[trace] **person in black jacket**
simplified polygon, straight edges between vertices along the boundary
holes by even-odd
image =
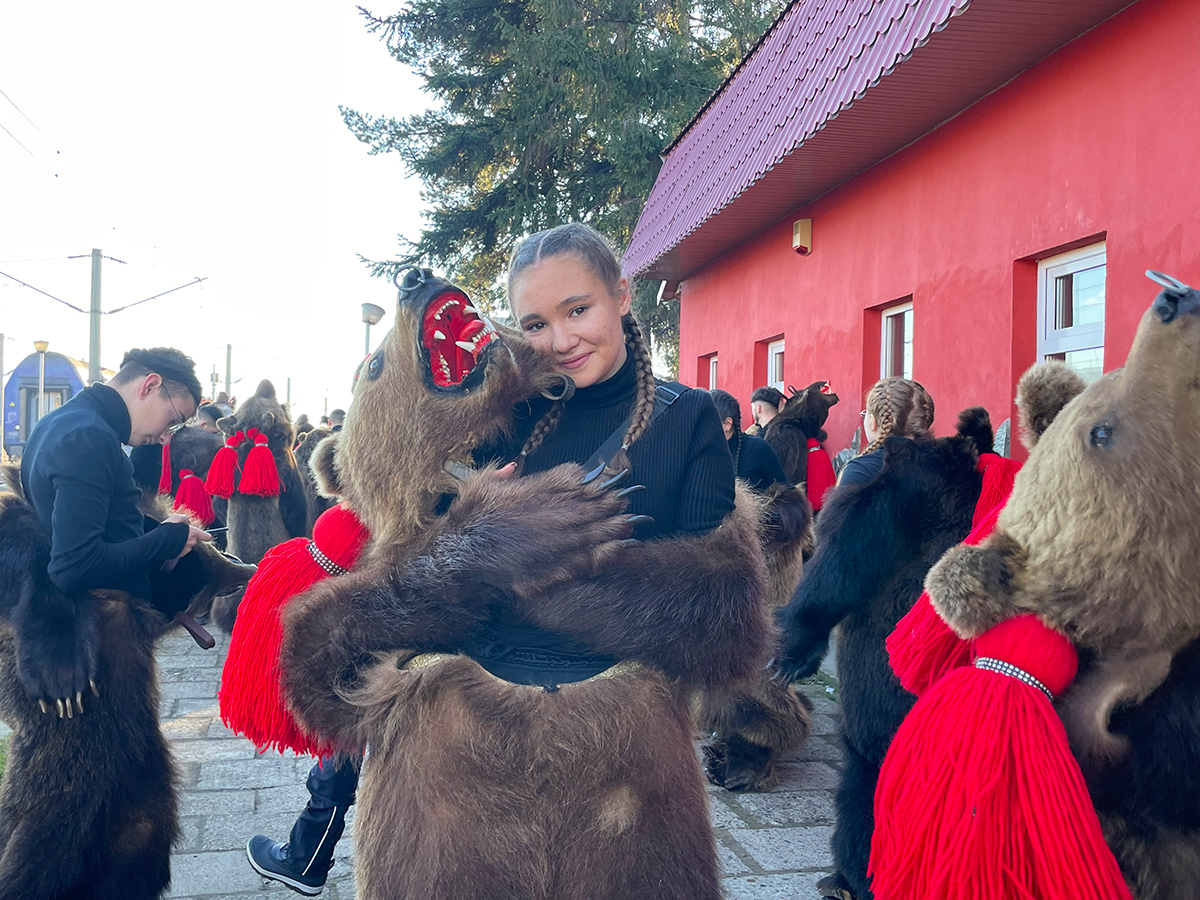
[[[151,601],[151,568],[187,554],[199,540],[209,540],[209,534],[190,525],[185,515],[173,515],[149,530],[139,506],[141,492],[134,480],[133,465],[121,447],[162,443],[195,412],[201,395],[192,360],[175,349],[130,350],[110,384],[94,384],[36,423],[21,462],[21,484],[26,497],[51,540],[48,574],[54,585],[67,595],[100,588],[124,591],[137,598]],[[39,660],[48,670],[71,661],[55,658],[65,651],[55,651],[54,630],[65,625],[48,621],[43,631],[49,638]],[[74,685],[76,692],[87,689],[87,683]]]
[[[740,428],[740,406],[735,397],[723,390],[715,389],[708,391],[718,412],[730,452],[733,457],[736,476],[748,482],[758,493],[764,493],[774,484],[788,484],[789,480],[776,453],[764,438],[748,433],[743,433]]]

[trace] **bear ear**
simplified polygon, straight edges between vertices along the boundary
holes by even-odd
[[[275,415],[269,411],[265,411],[262,413],[264,422],[264,428],[271,428],[275,423]]]
[[[1035,365],[1026,371],[1018,381],[1017,402],[1020,430],[1020,439],[1027,449],[1032,449],[1058,414],[1070,401],[1083,392],[1086,384],[1079,375],[1060,362],[1044,362]]]
[[[342,432],[336,432],[321,440],[313,452],[308,465],[314,476],[319,493],[323,496],[330,499],[339,499],[342,494],[342,488],[334,466],[337,447]]]
[[[235,416],[226,416],[219,419],[216,424],[220,431],[226,435],[231,436],[236,433],[237,427]]]
[[[994,442],[994,434],[989,413],[984,407],[974,406],[960,412],[956,426],[957,433],[974,441],[977,452],[981,454],[993,452]]]
[[[258,386],[256,390],[256,395],[267,399],[276,400],[276,391],[271,381],[264,379]]]
[[[1015,583],[1024,569],[1026,554],[1019,544],[998,528],[982,545],[961,544],[952,548],[930,569],[925,581],[925,588],[939,616],[963,639],[975,638],[995,625],[1019,612],[1013,599]]]

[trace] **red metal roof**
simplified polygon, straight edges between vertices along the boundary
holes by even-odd
[[[932,130],[1041,59],[1130,4],[1134,0],[793,0],[758,44],[671,145],[622,262],[628,276],[680,281],[733,247]]]

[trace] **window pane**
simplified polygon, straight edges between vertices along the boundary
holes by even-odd
[[[1057,330],[1078,326],[1104,323],[1105,282],[1106,265],[1100,265],[1054,278],[1055,303],[1053,328]]]
[[[1068,351],[1062,353],[1047,355],[1046,360],[1056,360],[1064,363],[1083,378],[1085,382],[1090,383],[1098,379],[1103,372],[1103,346],[1084,350]]]
[[[717,371],[718,361],[716,355],[710,358],[709,381],[709,389],[715,389],[718,387],[717,380]]]
[[[769,381],[773,383],[777,383],[783,381],[784,363],[784,351],[780,350],[772,353],[771,366],[771,371]]]
[[[885,316],[884,321],[885,363],[882,377],[912,377],[912,334],[913,312],[911,308],[899,313]]]
[[[905,379],[911,379],[913,370],[913,311],[910,307],[903,315],[903,362],[901,374]]]

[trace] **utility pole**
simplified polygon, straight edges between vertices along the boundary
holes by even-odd
[[[291,409],[291,380],[289,376],[286,381],[286,405],[290,415]]]
[[[225,391],[227,398],[231,396],[231,368],[232,348],[232,344],[227,344],[226,355],[225,382]]]
[[[217,394],[217,389],[219,378],[219,374],[216,366],[214,363],[210,379],[212,386],[210,397],[210,400],[215,402]]]
[[[101,382],[100,349],[101,286],[101,250],[93,248],[91,252],[92,265],[91,274],[91,300],[89,320],[89,372],[88,377],[89,383]]]

